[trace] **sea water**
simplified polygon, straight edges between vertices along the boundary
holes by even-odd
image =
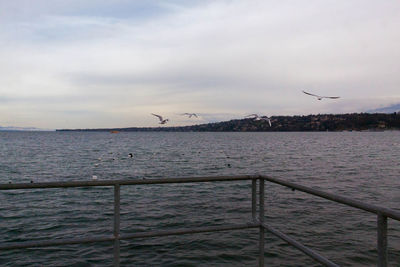
[[[242,133],[219,133],[123,132],[116,134],[105,132],[0,132],[0,183],[17,183],[55,181],[73,181],[113,179],[150,179],[154,178],[254,174],[263,174],[386,207],[400,211],[400,131],[386,132]],[[345,266],[376,266],[376,215],[322,199],[266,182],[265,220],[271,225],[339,264]],[[251,181],[128,186],[121,186],[121,234],[155,230],[166,230],[248,222],[251,217]],[[113,187],[95,187],[90,188],[39,189],[0,191],[0,243],[33,240],[51,240],[109,235],[113,234]],[[121,266],[256,266],[258,261],[258,229],[221,232],[121,241]],[[111,266],[113,258],[113,242],[104,243],[73,245],[43,248],[0,251],[0,266]],[[265,242],[265,265],[270,266],[320,266],[299,251],[267,232]],[[388,235],[389,259],[391,266],[400,266],[400,222],[389,219]]]

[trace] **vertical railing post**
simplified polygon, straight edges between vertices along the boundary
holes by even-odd
[[[257,187],[256,189],[257,184],[257,180],[255,179],[253,179],[252,182],[252,220],[255,222],[257,220],[256,216],[257,194],[256,196]]]
[[[259,182],[259,219],[260,223],[259,236],[259,266],[262,267],[264,266],[264,228],[262,224],[263,224],[264,220],[264,179],[260,177]]]
[[[378,213],[377,220],[377,240],[378,260],[378,267],[386,267],[387,265],[388,254],[387,247],[387,217],[383,215],[380,213]]]
[[[120,233],[120,185],[115,183],[114,188],[114,265],[115,267],[119,267],[120,265],[120,243],[119,239]]]

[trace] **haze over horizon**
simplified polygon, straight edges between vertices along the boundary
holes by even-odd
[[[398,47],[400,40],[400,2],[392,0],[383,2],[354,0],[346,1],[241,1],[152,1],[100,0],[92,1],[0,0],[0,71],[0,126],[52,128],[97,128],[158,126],[158,122],[150,113],[162,114],[170,119],[169,127],[234,119],[252,113],[275,115],[305,115],[309,114],[361,112],[400,103],[400,53]],[[339,95],[341,99],[319,101],[312,97],[302,94],[301,89],[321,95]],[[196,120],[180,116],[184,112],[194,112],[202,115]]]

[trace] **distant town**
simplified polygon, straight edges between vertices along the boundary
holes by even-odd
[[[400,112],[395,112],[390,114],[378,113],[373,114],[365,113],[339,114],[324,114],[300,116],[271,116],[271,127],[268,121],[258,121],[250,118],[240,119],[236,119],[228,121],[187,126],[173,127],[164,126],[160,127],[140,127],[118,128],[84,129],[59,129],[56,131],[95,131],[102,132],[107,131],[115,133],[120,132],[126,132],[139,131],[143,132],[150,131],[189,132],[283,132],[306,131],[373,131],[396,130],[400,130]]]

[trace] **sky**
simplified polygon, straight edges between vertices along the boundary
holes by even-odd
[[[261,115],[305,115],[312,114],[361,112],[400,103],[400,1],[396,0],[309,0],[305,1],[285,0],[254,1],[242,0],[187,1],[69,0],[0,0],[0,126],[35,127],[51,129],[65,128],[139,127],[158,126],[157,119],[149,113],[160,114],[170,119],[169,126],[188,125],[242,118],[248,114],[257,113]],[[318,100],[302,93],[302,89],[319,95],[340,96],[338,100]],[[179,114],[187,112],[199,114],[199,119],[187,118]]]

